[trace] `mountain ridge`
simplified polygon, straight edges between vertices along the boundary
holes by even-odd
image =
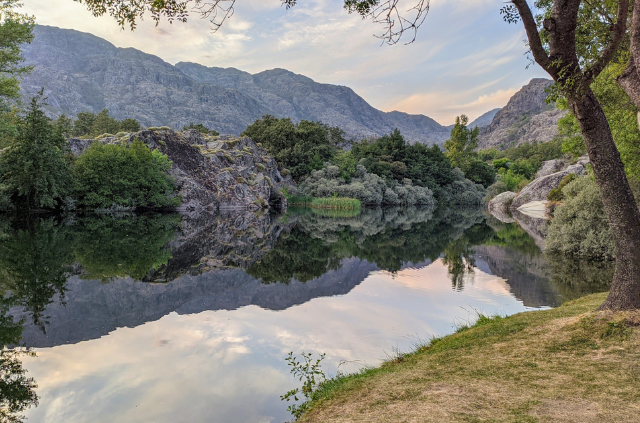
[[[155,56],[133,48],[119,48],[99,37],[73,30],[39,25],[34,28],[35,40],[23,48],[26,63],[34,66],[33,72],[25,77],[22,83],[23,97],[34,96],[43,86],[49,103],[45,109],[52,118],[64,113],[73,116],[82,111],[98,112],[106,107],[115,118],[136,118],[145,126],[169,126],[177,130],[191,122],[200,122],[223,133],[239,134],[251,123],[266,114],[290,118],[296,122],[302,119],[318,121],[342,128],[349,137],[358,138],[381,136],[398,128],[409,142],[442,143],[449,135],[447,129],[429,117],[398,112],[383,112],[374,108],[350,88],[344,86],[318,83],[305,76],[280,68],[252,74],[233,68],[210,68],[190,62],[179,62],[174,66]]]

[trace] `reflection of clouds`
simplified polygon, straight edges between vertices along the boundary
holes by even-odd
[[[284,358],[289,351],[325,352],[327,357],[324,369],[333,375],[341,361],[349,361],[339,369],[353,370],[365,364],[374,365],[395,347],[407,351],[416,340],[450,332],[456,320],[468,320],[472,309],[490,312],[515,313],[525,308],[510,295],[503,280],[476,269],[473,283],[466,284],[462,292],[452,291],[446,267],[439,260],[424,268],[400,270],[393,279],[386,271],[373,272],[367,279],[345,296],[318,298],[282,311],[271,311],[252,306],[230,311],[208,311],[191,315],[170,314],[156,321],[133,328],[121,328],[100,339],[38,350],[38,358],[26,360],[25,365],[39,383],[40,406],[28,414],[30,421],[45,422],[174,422],[178,421],[201,422],[219,421],[230,422],[284,421],[287,417],[284,404],[280,403],[279,396],[296,384],[289,376]]]
[[[431,10],[413,45],[382,46],[372,35],[382,32],[382,27],[343,10],[344,0],[311,0],[302,2],[287,12],[279,0],[238,0],[235,12],[218,33],[212,33],[210,23],[193,15],[186,24],[177,22],[171,25],[164,22],[157,28],[151,18],[141,22],[136,32],[121,30],[110,17],[93,18],[82,5],[72,1],[29,0],[24,9],[36,15],[39,23],[86,31],[104,38],[121,47],[133,47],[161,57],[168,62],[193,61],[207,66],[234,67],[253,73],[275,68],[285,68],[318,81],[349,86],[374,106],[386,111],[397,109],[405,112],[426,114],[445,124],[452,123],[455,116],[465,112],[472,119],[493,108],[505,106],[496,99],[483,109],[479,106],[465,106],[498,91],[520,87],[533,77],[547,76],[538,66],[525,72],[527,47],[522,41],[525,37],[521,26],[504,24],[499,13],[500,5],[493,0],[437,0],[431,2]],[[498,86],[473,92],[474,88],[495,80],[497,75],[506,77]]]

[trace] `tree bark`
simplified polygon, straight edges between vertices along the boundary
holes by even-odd
[[[609,295],[599,309],[620,310],[640,309],[640,214],[624,171],[624,167],[612,136],[606,117],[593,92],[589,88],[584,96],[570,97],[568,100],[574,114],[579,123],[609,222],[614,238],[616,254],[616,268]]]

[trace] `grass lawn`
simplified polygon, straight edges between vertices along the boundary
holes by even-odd
[[[595,294],[567,303],[557,309],[522,313],[509,317],[482,318],[472,328],[462,328],[455,334],[435,340],[430,344],[378,367],[328,381],[316,392],[310,409],[300,421],[307,422],[640,422],[640,312],[611,313],[594,311],[605,300],[606,294]]]

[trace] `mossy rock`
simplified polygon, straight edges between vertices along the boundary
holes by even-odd
[[[271,188],[274,188],[274,185],[270,177],[266,176],[265,175],[265,179],[268,183]]]
[[[282,169],[280,172],[282,176],[287,176],[291,174],[291,172],[287,169]]]
[[[109,133],[105,133],[100,135],[99,136],[95,138],[97,139],[101,139],[109,137],[114,137],[115,135]]]
[[[237,177],[236,180],[238,183],[244,184],[248,184],[247,180],[243,177]]]
[[[231,162],[231,163],[235,163],[235,159],[230,155],[228,154],[224,154],[224,158]]]
[[[126,135],[128,135],[128,133],[126,132],[121,131],[114,135],[119,138],[120,138]]]
[[[257,169],[261,171],[265,171],[267,168],[264,164],[260,163],[257,163],[256,166]]]

